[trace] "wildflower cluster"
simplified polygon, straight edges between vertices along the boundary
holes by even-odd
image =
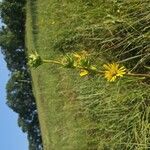
[[[126,75],[131,76],[135,76],[150,77],[150,75],[140,74],[135,74],[127,72],[127,69],[123,66],[121,66],[117,63],[112,63],[104,64],[101,70],[97,69],[98,68],[94,65],[92,63],[88,53],[84,51],[83,51],[79,53],[73,53],[65,55],[62,59],[63,60],[58,61],[54,60],[45,60],[40,57],[37,53],[33,54],[30,55],[28,63],[30,67],[36,68],[42,64],[43,63],[49,63],[58,64],[66,68],[78,69],[81,77],[83,76],[90,75],[94,75],[98,74],[103,76],[110,82],[114,82],[117,78],[122,77]]]
[[[74,66],[80,70],[80,76],[84,76],[90,74],[95,74],[96,69],[97,68],[93,66],[90,59],[88,54],[84,51],[83,50],[80,54],[76,53],[72,54],[74,55],[75,64],[76,65]]]

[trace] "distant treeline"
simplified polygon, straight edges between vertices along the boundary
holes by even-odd
[[[30,72],[27,65],[27,61],[25,43],[25,23],[26,17],[25,8],[26,0],[3,0],[0,5],[1,19],[3,24],[5,24],[1,27],[0,34],[0,44],[1,50],[4,56],[7,63],[7,67],[11,72],[11,76],[8,82],[6,87],[7,91],[7,104],[11,109],[17,113],[18,113],[18,124],[22,129],[22,131],[27,133],[29,142],[29,150],[43,150],[41,135],[38,118],[37,109],[34,96],[32,91],[31,76]]]

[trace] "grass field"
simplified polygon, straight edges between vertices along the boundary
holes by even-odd
[[[78,71],[62,68],[56,65],[44,64],[36,69],[32,69],[33,88],[37,103],[43,142],[44,150],[146,150],[150,149],[150,87],[148,79],[144,81],[140,78],[125,77],[113,83],[108,83],[102,76],[88,77],[80,77]],[[60,1],[52,0],[27,0],[27,7],[26,36],[26,44],[29,54],[36,50],[44,59],[55,59],[59,60],[66,52],[86,50],[91,56],[94,63],[100,66],[104,63],[112,61],[120,61],[127,67],[134,71],[148,73],[147,67],[142,66],[149,66],[150,46],[150,30],[149,1],[134,0],[125,2],[112,0],[109,1],[105,0],[75,0],[77,1],[67,0]]]

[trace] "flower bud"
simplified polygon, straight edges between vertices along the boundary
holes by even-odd
[[[28,65],[31,67],[36,68],[42,64],[42,58],[37,54],[31,54],[28,59]]]

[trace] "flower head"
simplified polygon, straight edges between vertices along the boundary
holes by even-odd
[[[120,67],[119,68],[119,64],[113,63],[111,64],[104,64],[103,66],[105,70],[104,73],[105,78],[109,81],[111,82],[116,81],[114,80],[118,77],[123,77],[123,76],[126,72],[126,70],[124,66]]]
[[[83,61],[87,61],[88,59],[88,53],[86,51],[82,51],[79,53],[74,52],[73,55],[75,62],[75,66],[80,66],[81,65]]]
[[[93,75],[96,73],[97,69],[96,67],[92,65],[91,60],[89,57],[89,55],[86,51],[82,51],[79,53],[73,53],[74,59],[75,61],[74,65],[76,68],[80,68],[80,74],[81,78],[83,76],[90,75],[88,74]]]
[[[32,67],[36,68],[42,64],[42,60],[40,56],[37,54],[31,54],[28,59],[28,63],[30,67]]]
[[[80,60],[85,58],[88,57],[88,53],[86,51],[82,51],[79,53],[74,52],[73,55],[79,62]]]

